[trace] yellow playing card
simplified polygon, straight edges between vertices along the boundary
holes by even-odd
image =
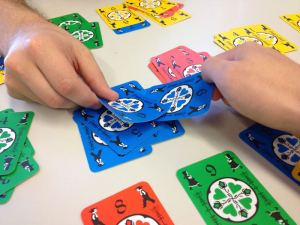
[[[127,0],[129,1],[125,1],[124,4],[129,5],[131,5],[130,6],[143,11],[143,12],[155,15],[158,15],[176,6],[177,4],[177,3],[164,0]]]
[[[232,48],[229,48],[229,47],[224,44],[226,43],[223,43],[223,41],[216,37],[215,36],[214,42],[226,51],[230,50]]]
[[[0,84],[3,84],[4,82],[4,70],[0,71]]]
[[[300,31],[300,13],[296,14],[293,14],[280,16],[281,19],[283,20],[298,31],[299,33]]]
[[[153,21],[164,27],[169,26],[176,23],[180,22],[191,17],[191,15],[181,10],[178,10],[173,16],[166,18],[161,17],[159,16],[146,13],[139,11],[141,14],[147,17]]]
[[[96,10],[100,16],[107,24],[111,29],[118,29],[146,21],[133,10],[128,9],[124,4],[119,4],[121,5],[116,5],[108,7],[100,8]]]
[[[300,159],[292,171],[292,175],[296,180],[300,181]]]
[[[232,29],[231,31],[233,31],[237,29],[243,29],[248,31],[246,32],[254,32],[261,37],[264,41],[273,46],[281,52],[288,52],[293,51],[297,49],[297,46],[292,43],[281,35],[279,34],[268,26],[264,24],[258,24],[254,25],[248,26],[245,27]]]

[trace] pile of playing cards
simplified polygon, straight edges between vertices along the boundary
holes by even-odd
[[[4,82],[4,56],[3,58],[0,54],[0,84],[3,84]]]
[[[300,186],[300,140],[293,135],[286,132],[273,129],[264,126],[257,123],[240,133],[240,138],[251,147],[261,155],[267,160],[280,170],[293,181]]]
[[[33,158],[35,152],[27,136],[34,114],[33,112],[14,112],[11,108],[0,112],[0,161],[1,165],[0,170],[0,204],[6,203],[10,198],[13,192],[15,187],[38,172],[39,166]]]
[[[102,35],[101,37],[100,27],[98,22],[89,22],[85,19],[79,14],[78,13],[75,13],[71,14],[50,19],[51,22],[66,30],[67,31],[74,37],[84,44],[87,48],[92,49],[98,48],[103,46]]]
[[[296,14],[293,14],[280,16],[281,19],[283,20],[299,32],[300,32],[300,13]]]
[[[292,219],[268,192],[249,170],[233,152],[226,151],[183,168],[177,171],[177,177],[204,220],[207,224],[231,224],[235,223],[252,224],[296,224]]]
[[[111,196],[92,205],[87,207],[82,211],[81,216],[83,223],[87,225],[90,224],[105,225],[103,224],[136,225],[172,225],[174,224],[156,195],[149,184],[145,182],[140,182],[122,191]]]
[[[147,65],[150,69],[158,78],[162,83],[167,83],[191,76],[197,74],[198,82],[200,82],[202,78],[201,74],[200,74],[203,61],[211,56],[206,52],[202,52],[198,53],[190,49],[185,46],[178,46],[178,47],[156,56],[152,57],[151,62]]]
[[[163,0],[131,0],[127,1],[122,2],[130,9],[132,9],[140,13],[151,20],[164,27],[180,22],[191,17],[191,15],[181,10],[179,10],[183,8],[184,4]]]
[[[183,135],[184,131],[178,120],[186,118],[205,114],[209,110],[212,95],[213,85],[209,84],[202,80],[201,72],[193,76],[169,83],[158,85],[145,89],[136,81],[131,81],[112,88],[119,94],[119,99],[115,101],[109,101],[99,98],[104,106],[99,110],[94,110],[87,108],[81,108],[74,111],[74,119],[79,128],[89,165],[91,170],[96,172],[130,160],[149,154],[152,150],[151,145],[176,137]]]
[[[246,42],[255,42],[263,46],[272,48],[284,54],[284,53],[296,50],[297,46],[292,43],[288,40],[265,24],[257,24],[254,25],[232,29],[229,31],[216,34],[214,38],[214,42],[225,50],[229,50]]]

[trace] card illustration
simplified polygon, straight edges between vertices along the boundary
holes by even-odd
[[[246,143],[266,159],[276,167],[297,184],[300,185],[299,181],[293,177],[292,172],[297,163],[300,159],[300,140],[293,135],[286,132],[273,129],[264,126],[257,123],[252,126],[248,128],[244,131],[240,133],[239,137]]]
[[[137,9],[141,12],[148,13],[155,15],[159,15],[164,13],[173,8],[177,5],[177,3],[163,0],[132,0],[128,1],[126,1],[123,3],[127,5]]]
[[[74,13],[70,14],[54,18],[48,20],[50,21],[56,25],[64,29],[69,26],[76,25],[84,23],[88,23],[88,21],[81,16],[81,15],[77,13]]]
[[[140,182],[120,192],[113,195],[90,206],[84,209],[81,214],[81,217],[84,224],[91,224],[91,220],[93,224],[106,224],[129,225],[137,225],[141,224],[154,225],[170,225],[174,224],[161,203],[157,197],[148,183],[144,182]]]
[[[234,153],[226,150],[225,152],[218,154],[183,168],[177,171],[177,177],[199,212],[207,224],[230,224],[234,223],[253,224],[296,224],[292,219],[268,192],[252,174]]]

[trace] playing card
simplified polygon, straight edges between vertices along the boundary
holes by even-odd
[[[184,128],[182,126],[178,120],[174,120],[170,121],[164,121],[165,125],[162,129],[158,131],[145,141],[142,143],[141,143],[139,147],[144,146],[152,145],[157,143],[169,140],[183,135],[185,132]],[[154,127],[156,124],[157,123],[153,123]]]
[[[167,61],[168,67],[170,67],[172,71],[173,74],[177,77],[188,77],[201,72],[201,68],[203,63],[203,57],[200,56],[199,53],[193,52],[188,55],[182,55],[178,57],[173,57],[168,59]]]
[[[100,27],[98,22],[93,22],[89,23],[78,24],[70,26],[69,26],[65,28],[70,34],[84,44],[87,48],[92,49],[98,48],[102,46],[103,46],[102,35],[101,37]]]
[[[4,57],[0,55],[0,84],[3,84],[4,82]]]
[[[256,151],[276,167],[297,184],[300,185],[300,182],[292,176],[292,171],[296,165],[300,158],[300,140],[294,136],[286,132],[273,129],[264,126],[257,123],[240,133],[239,137],[252,148]]]
[[[181,119],[196,116],[205,114],[209,110],[213,88],[213,84],[207,83],[202,79],[201,72],[190,77],[185,78],[180,80],[165,84],[154,86],[145,90],[147,91],[146,95],[153,99],[157,99],[160,103],[165,105],[168,109],[167,112],[154,121],[165,121]]]
[[[143,142],[159,130],[163,128],[164,124],[162,123],[157,123],[157,126],[154,127],[151,122],[141,123],[137,123],[125,122],[104,107],[98,110],[94,110],[87,108],[80,108],[74,111],[74,116],[88,127],[92,131],[114,150],[117,154],[121,155],[125,155],[134,149]]]
[[[129,153],[123,156],[120,156],[115,152],[103,141],[94,133],[91,131],[82,123],[75,117],[73,119],[76,123],[78,127],[81,137],[90,169],[93,172],[98,172],[117,165],[142,157],[151,153],[153,148],[150,146],[143,147],[133,150]]]
[[[149,13],[149,14],[158,15],[163,13],[171,9],[177,5],[177,3],[164,0],[131,0],[123,2],[125,5],[130,6],[136,9],[140,10],[140,12]]]
[[[288,52],[293,51],[297,49],[297,46],[292,43],[274,30],[272,29],[268,26],[264,24],[255,24],[257,25],[253,25],[242,28],[249,31],[247,32],[254,32],[257,34],[270,45],[274,46],[275,49],[279,49],[281,53],[282,52]],[[230,30],[232,31],[236,30],[234,29]]]
[[[122,28],[139,23],[146,21],[133,10],[128,9],[126,5],[122,4],[118,4],[120,5],[116,5],[107,7],[99,8],[96,10],[97,12],[107,25],[112,29],[118,29]]]
[[[139,23],[125,27],[117,29],[113,29],[113,31],[117,34],[123,34],[131,32],[137,30],[148,27],[151,25],[149,22],[145,20],[144,22]]]
[[[76,25],[84,23],[88,23],[88,21],[82,17],[79,13],[73,13],[71,14],[70,14],[54,18],[50,19],[49,20],[58,26],[63,28],[64,30],[66,26],[69,26]]]
[[[20,155],[23,148],[24,143],[32,121],[34,114],[33,112],[20,112],[16,113],[1,113],[0,116],[0,163],[3,163],[0,169],[0,175],[6,175],[12,173],[15,169]]]
[[[268,192],[234,153],[230,151],[226,151],[183,168],[177,171],[177,177],[204,220],[208,224],[223,224],[223,225],[236,223],[249,224],[296,224],[292,219]]]
[[[292,171],[292,175],[296,180],[300,182],[300,161],[299,159],[298,163],[297,163]]]
[[[170,225],[174,224],[161,203],[148,183],[144,182],[140,182],[120,192],[113,195],[90,206],[89,206],[82,211],[81,216],[82,220],[85,225],[94,224],[106,224],[129,225],[160,225]]]
[[[184,78],[183,76],[177,77],[173,73],[171,69],[168,65],[167,61],[178,57],[183,56],[190,55],[191,53],[195,53],[194,51],[190,49],[185,46],[179,46],[159,55],[151,58],[151,61],[153,64],[155,66],[167,83],[170,82],[178,80]]]
[[[143,12],[139,11],[142,15],[146,17],[160,25],[164,27],[172,25],[187,19],[191,17],[191,15],[181,10],[176,11],[171,17],[165,18],[162,17],[158,15],[150,14]]]
[[[296,14],[292,14],[280,16],[281,19],[283,20],[299,32],[300,32],[300,13]]]
[[[156,101],[155,99],[147,97],[147,95],[144,95],[139,91],[143,89],[137,81],[131,81],[111,88],[119,94],[119,99],[115,101],[109,101],[105,99],[98,97],[98,98],[103,105],[115,115],[124,121],[127,122],[141,123],[154,120],[162,115],[166,112],[167,108],[166,106]],[[141,87],[139,88],[134,88],[130,85],[135,85],[135,87]]]
[[[151,61],[148,65],[149,68],[156,76],[162,83],[167,83],[167,82],[156,67],[154,65]]]
[[[0,195],[0,205],[7,203],[10,199],[13,193],[15,188],[12,188],[12,189]]]
[[[203,58],[203,62],[204,61],[210,57],[211,57],[209,53],[205,52],[199,52],[198,54]]]
[[[18,161],[18,164],[13,172],[7,175],[1,175],[0,178],[0,195],[8,191],[32,176],[38,172],[39,168],[38,164],[36,162],[33,158],[29,150],[25,148],[22,152]]]

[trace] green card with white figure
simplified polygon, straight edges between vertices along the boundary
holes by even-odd
[[[177,177],[204,220],[208,224],[221,224],[223,225],[235,223],[248,224],[283,224],[288,225],[296,224],[293,220],[268,192],[234,153],[230,151],[226,151],[183,168],[177,171]]]

